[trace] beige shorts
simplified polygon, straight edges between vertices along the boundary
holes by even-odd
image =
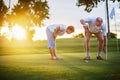
[[[93,34],[97,37],[98,41],[99,40],[103,39],[103,35],[101,31],[100,31],[96,33],[92,33],[90,31],[86,31],[85,34],[86,38],[89,40],[92,35]]]

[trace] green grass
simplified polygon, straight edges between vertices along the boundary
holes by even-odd
[[[49,52],[47,46],[47,41],[37,41],[33,43],[26,41],[14,41],[12,42],[8,42],[4,43],[6,42],[2,43],[1,41],[0,45],[1,43],[0,48],[0,55],[4,55],[19,54],[48,54]],[[60,53],[76,53],[85,52],[84,48],[83,44],[84,46],[84,42],[83,38],[79,38],[81,39],[57,39],[57,52]],[[116,40],[112,39],[114,40],[108,40],[108,51],[111,52],[115,52],[117,51],[116,44]],[[90,52],[97,52],[97,40],[93,38],[91,39],[90,48]],[[119,41],[119,48],[120,46],[120,39]]]
[[[88,62],[85,62],[83,59],[85,55],[85,53],[83,45],[83,39],[60,39],[58,40],[57,41],[57,49],[58,55],[63,59],[59,60],[52,60],[50,59],[50,55],[47,48],[47,44],[46,41],[35,42],[35,43],[24,42],[2,43],[0,53],[1,54],[0,59],[0,80],[120,80],[120,53],[117,53],[115,44],[116,44],[115,40],[109,40],[108,43],[109,47],[108,48],[108,60],[106,61],[107,60],[100,61],[96,60],[97,46],[96,39],[91,39],[91,58],[93,59]],[[102,55],[105,60],[105,54],[102,54]]]

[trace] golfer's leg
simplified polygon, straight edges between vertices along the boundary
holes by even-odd
[[[86,53],[86,58],[89,58],[90,56],[90,51],[89,53],[90,50],[89,43],[91,35],[92,34],[88,31],[86,32],[85,33],[84,45]]]
[[[56,51],[57,50],[53,49],[53,54],[56,58]]]
[[[51,56],[54,60],[56,56],[56,50],[55,52],[56,48],[56,43],[54,42],[56,42],[53,38],[51,41],[50,39],[50,44],[49,45],[51,52]]]
[[[48,42],[48,47],[50,51],[51,56],[53,59],[54,55],[55,45],[55,41],[53,37],[53,33],[48,29],[46,29],[47,38]]]
[[[104,39],[102,33],[103,32],[98,32],[100,33],[96,34],[96,38],[97,37],[99,42],[98,45],[98,56],[102,56],[101,55],[103,49]]]
[[[53,50],[54,49],[50,48],[49,49],[51,56],[52,57],[54,57]]]

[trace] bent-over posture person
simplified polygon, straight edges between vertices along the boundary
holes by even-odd
[[[74,26],[70,25],[71,26],[67,26],[63,24],[52,24],[54,25],[49,25],[46,29],[47,37],[48,43],[48,47],[50,51],[51,57],[53,60],[60,59],[56,54],[56,38],[58,35],[61,36],[64,34],[65,34],[65,32],[68,34],[70,34],[74,32]]]
[[[89,49],[90,45],[89,44],[91,35],[94,34],[97,38],[99,43],[98,44],[98,53],[96,58],[98,59],[96,60],[103,60],[102,56],[101,55],[102,51],[106,52],[106,28],[103,22],[103,19],[101,17],[97,17],[95,18],[91,18],[81,19],[80,22],[83,26],[85,33],[85,35],[84,44],[86,52],[86,58],[85,56],[84,60],[90,60],[90,47]]]

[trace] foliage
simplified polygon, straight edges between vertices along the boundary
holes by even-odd
[[[83,33],[80,33],[76,35],[73,35],[74,38],[83,38],[84,37]]]
[[[49,17],[49,12],[48,10],[49,8],[46,0],[45,1],[39,0],[19,0],[17,6],[16,4],[12,10],[11,14],[8,14],[7,17],[7,22],[9,22],[9,24],[18,24],[24,27],[39,26],[41,26],[43,24],[43,20],[48,19]]]
[[[11,29],[15,24],[17,24],[25,28],[27,33],[27,38],[28,40],[32,40],[32,39],[34,32],[33,30],[31,33],[30,28],[31,27],[36,26],[41,27],[43,25],[43,21],[46,19],[49,19],[49,11],[48,2],[46,0],[42,1],[44,0],[18,0],[18,3],[14,6],[9,14],[6,14],[6,19],[5,19],[8,24],[9,24],[9,28]]]
[[[73,38],[84,38],[85,35],[82,33],[80,33],[76,35],[73,35]],[[92,38],[96,38],[96,37],[93,33],[91,36]]]
[[[3,25],[5,17],[6,12],[7,14],[8,9],[4,3],[4,1],[2,0],[0,0],[0,27]]]
[[[88,12],[91,12],[94,7],[97,7],[100,2],[104,2],[106,0],[78,0],[76,5],[79,7],[82,6],[86,6],[84,10]],[[116,0],[109,0],[115,2]],[[116,1],[120,2],[120,0],[118,0]]]
[[[112,39],[116,38],[115,39],[117,38],[117,34],[110,32],[110,35]],[[108,37],[108,32],[107,35]]]

